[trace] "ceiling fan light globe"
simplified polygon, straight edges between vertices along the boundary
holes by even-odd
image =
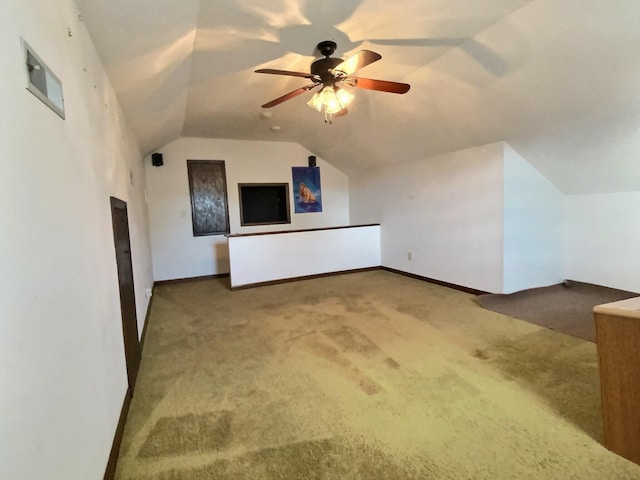
[[[354,98],[354,95],[353,95],[349,92],[341,88],[336,88],[336,96],[340,105],[344,108],[348,107],[352,102]]]
[[[348,105],[342,103],[338,94],[340,92],[346,93],[346,95],[342,95],[343,100],[350,102],[348,96],[351,95],[332,86],[326,86],[322,92],[322,97],[326,112],[329,114],[334,114],[344,109]],[[352,95],[351,98],[352,101]]]
[[[331,86],[325,86],[322,90],[321,94],[322,96],[322,101],[326,108],[328,109],[336,104],[338,100],[335,94],[334,88]]]
[[[319,112],[321,112],[323,106],[322,93],[317,91],[307,103],[310,107]]]

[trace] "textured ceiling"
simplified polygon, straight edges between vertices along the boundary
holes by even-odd
[[[506,141],[567,194],[640,190],[640,1],[625,0],[343,0],[110,0],[76,0],[127,117],[145,154],[153,151],[181,136],[284,141],[295,141],[349,174],[493,142]],[[272,68],[307,72],[317,53],[314,46],[321,40],[332,40],[339,44],[335,56],[345,57],[365,48],[381,53],[383,59],[357,73],[366,77],[411,83],[411,91],[403,95],[355,89],[356,98],[347,115],[325,125],[322,115],[304,105],[312,93],[301,95],[269,110],[273,116],[263,119],[260,105],[310,82],[302,78],[255,74],[256,68]]]

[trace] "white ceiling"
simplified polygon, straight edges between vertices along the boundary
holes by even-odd
[[[91,0],[76,0],[127,117],[144,153],[150,153],[181,136],[284,141],[295,141],[349,174],[493,142],[506,141],[566,193],[610,192],[640,190],[640,1],[634,0]],[[355,89],[356,98],[347,115],[325,125],[322,115],[304,105],[312,93],[306,93],[269,110],[273,116],[263,119],[260,105],[309,83],[306,79],[253,73],[256,68],[272,68],[307,72],[317,53],[314,46],[322,40],[333,40],[339,44],[335,56],[345,57],[365,48],[381,53],[383,59],[359,71],[360,76],[410,83],[412,89],[404,95]]]

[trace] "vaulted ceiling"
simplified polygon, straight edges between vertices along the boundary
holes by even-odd
[[[76,0],[130,124],[144,153],[149,153],[182,136],[297,142],[349,174],[504,140],[566,193],[610,192],[640,190],[640,1],[626,0],[103,0]],[[381,53],[382,59],[357,72],[365,77],[409,83],[412,88],[405,96],[354,88],[355,99],[347,115],[325,125],[323,116],[305,105],[312,93],[305,93],[269,110],[272,116],[265,118],[261,105],[310,82],[304,78],[256,74],[254,69],[269,68],[307,72],[312,61],[321,55],[314,48],[322,40],[334,40],[339,46],[334,56],[347,57],[364,48]]]

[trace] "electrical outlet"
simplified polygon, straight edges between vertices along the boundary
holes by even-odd
[[[407,259],[408,261],[412,261],[412,252],[408,252],[407,255]]]
[[[150,288],[146,288],[145,291],[145,296],[146,298],[150,298],[152,295],[152,289]]]

